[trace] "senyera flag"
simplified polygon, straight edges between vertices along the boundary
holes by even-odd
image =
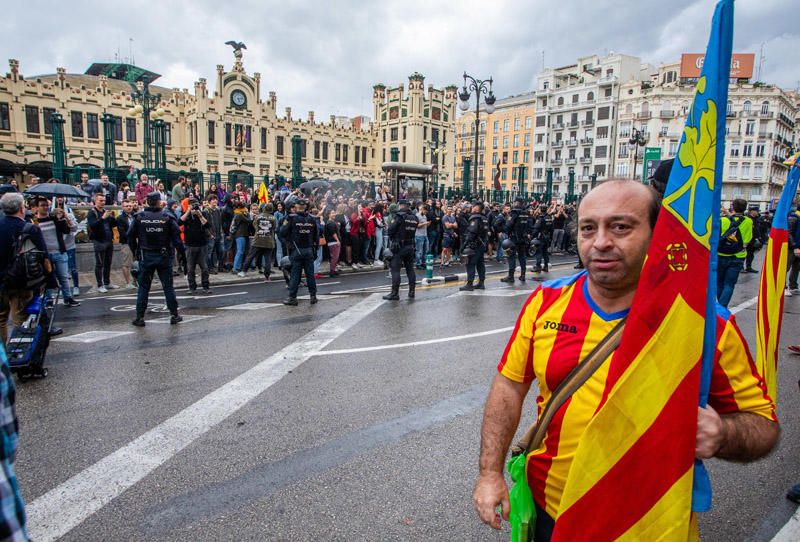
[[[269,193],[265,182],[262,182],[258,194],[258,199],[259,203],[267,203],[269,199]]]
[[[733,29],[733,0],[721,0],[716,6],[705,61],[666,190],[660,213],[620,345],[611,359],[604,395],[576,450],[556,519],[553,540],[685,540],[697,537],[693,512],[710,509],[711,486],[702,464],[694,460],[698,403],[705,406],[710,385],[716,334],[716,256],[720,224],[719,215],[724,154],[725,121]]]
[[[773,401],[777,401],[777,385],[776,380],[779,342],[784,302],[784,292],[788,261],[788,215],[795,197],[800,179],[800,152],[783,162],[790,167],[787,180],[775,211],[761,274],[760,288],[758,298],[756,327],[757,343],[756,365],[766,385],[768,393]]]

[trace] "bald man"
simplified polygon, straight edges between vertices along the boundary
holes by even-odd
[[[481,520],[498,530],[502,523],[496,507],[502,506],[502,518],[509,520],[508,488],[502,475],[506,456],[521,415],[523,403],[534,379],[539,382],[538,407],[543,411],[553,392],[569,372],[581,361],[580,352],[590,352],[629,312],[659,210],[659,198],[650,187],[632,180],[611,180],[598,186],[583,198],[578,210],[578,250],[586,268],[583,272],[543,283],[524,305],[501,361],[486,403],[481,436],[479,474],[473,493],[474,506]],[[709,406],[699,409],[695,457],[702,459],[714,457],[738,461],[751,461],[766,455],[776,443],[779,431],[773,403],[751,369],[748,350],[730,313],[720,307],[717,318],[723,332],[717,347],[720,351],[712,380]],[[575,395],[556,412],[554,418],[560,422],[549,425],[543,445],[528,455],[527,475],[537,513],[534,539],[539,542],[550,539],[576,448],[605,387],[606,370],[597,370]]]

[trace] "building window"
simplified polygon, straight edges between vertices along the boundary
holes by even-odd
[[[531,129],[531,116],[530,118],[529,116],[525,118],[525,129],[527,130]]]
[[[517,164],[519,161],[519,155],[518,151],[513,151],[512,158],[512,163]]]
[[[521,121],[519,118],[515,118],[514,121],[514,130],[517,131],[521,129]]]
[[[248,125],[248,126],[245,127],[245,145],[247,149],[252,149],[252,127]]]
[[[493,147],[491,148],[495,149],[498,148],[498,137],[496,136],[494,136],[492,142]]]
[[[677,152],[678,142],[674,141],[671,141],[669,145],[669,157],[673,157],[675,156]]]
[[[524,150],[523,153],[523,162],[527,164],[530,160],[530,151],[528,150]]]
[[[745,143],[743,147],[742,156],[745,157],[750,157],[752,156],[753,146],[751,143]]]
[[[126,134],[125,138],[127,142],[136,142],[137,138],[136,127],[136,119],[126,118]]]
[[[498,132],[499,130],[499,120],[495,120],[493,123],[493,131]]]
[[[590,91],[587,95],[587,101],[592,102],[594,101],[594,93]]]
[[[390,129],[390,140],[393,141],[397,141],[398,139],[398,132],[399,132],[397,127],[394,127]]]
[[[519,145],[519,135],[514,135],[513,138],[513,145],[514,147],[518,147]]]
[[[530,146],[530,133],[526,133],[524,136],[524,146]]]
[[[98,139],[98,115],[94,113],[86,113],[87,137],[90,139]]]
[[[360,165],[360,146],[356,145],[354,147],[354,163],[358,165],[359,163]]]
[[[751,111],[751,102],[748,100],[749,101],[745,101],[743,105],[743,111],[746,113],[750,113]]]
[[[738,176],[738,164],[729,164],[728,169],[728,177],[732,179],[736,179]]]
[[[26,128],[27,133],[34,133],[38,134],[40,132],[39,123],[39,114],[38,107],[34,106],[25,106]]]
[[[754,119],[750,119],[747,121],[745,135],[755,135],[755,121]]]
[[[113,132],[113,137],[115,141],[123,141],[123,125],[122,118],[118,116],[113,117],[114,121]]]
[[[578,94],[574,94],[573,96],[572,94],[572,102],[573,104],[577,104],[579,101],[579,96]]]
[[[497,152],[493,152],[492,157],[492,165],[496,165],[498,160],[498,154]]]
[[[327,142],[323,142],[322,147],[322,157],[323,161],[327,161],[328,159],[329,143]],[[385,151],[384,153],[384,160],[385,158]]]
[[[366,165],[367,161],[367,147],[365,146],[363,146],[361,150],[362,158],[362,164],[365,165]]]
[[[407,128],[408,127],[404,126],[402,128],[402,138],[404,141],[407,137]]]
[[[760,164],[754,164],[753,169],[753,178],[756,179],[761,179],[763,175],[763,165],[759,163]]]
[[[733,157],[738,157],[740,154],[739,142],[732,142],[731,145],[731,149],[730,156]]]
[[[164,144],[168,146],[171,146],[171,123],[165,123],[164,132]]]
[[[337,143],[335,145],[335,160],[336,162],[340,162],[341,158],[341,144]]]
[[[81,138],[84,136],[83,125],[83,116],[81,112],[71,112],[71,132],[73,138]]]
[[[765,153],[765,143],[758,143],[756,146],[756,157],[764,157]]]
[[[606,158],[607,156],[607,151],[608,147],[606,146],[597,146],[599,147],[595,147],[595,157],[598,158]]]
[[[51,108],[46,108],[46,107],[42,109],[43,115],[43,124],[44,122],[43,130],[44,134],[52,134],[52,116],[55,112],[55,109]]]
[[[767,115],[769,112],[769,103],[768,101],[764,101],[762,104],[761,109],[761,114],[763,115]]]
[[[209,145],[215,145],[215,121],[211,120],[207,120],[207,133],[208,131],[207,141]]]
[[[8,103],[0,103],[0,130],[10,130],[10,112]]]
[[[348,154],[349,147],[347,144],[343,144],[345,145],[342,145],[342,161],[343,163],[347,163],[349,159]]]
[[[750,179],[750,164],[742,164],[741,169],[741,179],[746,180]]]
[[[508,148],[509,142],[509,137],[507,136],[503,136],[503,149]]]
[[[501,179],[504,181],[508,180],[507,179],[507,168],[502,168],[501,171]]]
[[[316,160],[320,160],[321,154],[321,142],[319,141],[315,141],[314,144],[314,159]]]
[[[503,123],[503,131],[507,132],[510,128],[510,123],[509,119],[505,119]]]
[[[231,123],[225,123],[225,128],[224,126],[225,134],[225,146],[230,147],[232,144],[232,128]]]
[[[546,125],[546,121],[547,117],[545,116],[538,116],[536,119],[536,127],[545,127]]]
[[[284,154],[284,136],[276,136],[276,155],[281,156],[285,155]]]
[[[610,107],[602,107],[598,108],[598,117],[597,115],[598,120],[606,120],[610,118]]]

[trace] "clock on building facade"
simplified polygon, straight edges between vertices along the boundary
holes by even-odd
[[[240,108],[245,108],[247,101],[246,96],[244,92],[240,90],[234,90],[231,94],[231,103],[233,107]]]

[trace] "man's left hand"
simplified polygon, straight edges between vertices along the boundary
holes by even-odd
[[[708,459],[714,457],[722,446],[725,439],[725,424],[717,412],[709,405],[705,407],[698,407],[695,458],[699,459]]]

